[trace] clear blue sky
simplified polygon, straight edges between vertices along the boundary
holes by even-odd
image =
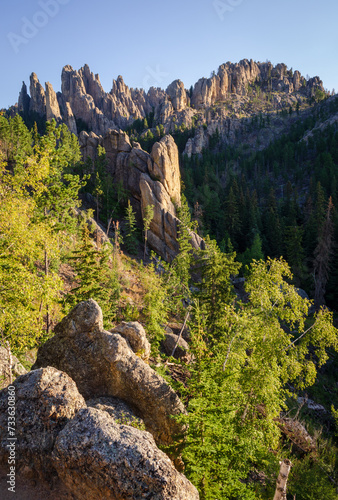
[[[121,74],[130,87],[148,87],[152,85],[164,88],[175,79],[180,78],[188,88],[203,76],[209,77],[211,72],[227,61],[236,62],[244,58],[260,61],[272,60],[273,65],[283,61],[289,68],[298,69],[305,76],[320,76],[328,90],[338,89],[338,0],[193,0],[171,0],[166,2],[151,0],[1,0],[0,43],[2,74],[0,80],[0,108],[16,103],[23,79],[29,87],[29,76],[34,70],[43,86],[46,81],[50,81],[56,91],[60,90],[62,66],[69,64],[78,69],[87,62],[93,72],[99,74],[103,87],[108,92],[111,88],[113,79]]]

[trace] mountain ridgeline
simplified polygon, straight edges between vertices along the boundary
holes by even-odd
[[[165,133],[174,131],[175,125],[190,128],[196,120],[207,124],[218,118],[222,119],[236,114],[236,107],[242,116],[253,114],[249,110],[245,111],[240,106],[241,102],[249,104],[253,97],[259,96],[262,91],[267,94],[270,109],[278,109],[301,102],[306,98],[321,96],[324,91],[322,81],[317,77],[306,80],[298,71],[288,70],[285,64],[257,63],[253,61],[243,60],[239,63],[235,64],[229,62],[220,66],[217,73],[208,78],[201,78],[190,90],[186,90],[182,81],[176,80],[171,83],[166,90],[152,87],[146,92],[142,89],[129,88],[124,82],[122,76],[113,81],[113,87],[109,93],[105,92],[100,82],[99,76],[92,73],[87,65],[77,71],[68,65],[63,68],[61,78],[61,92],[55,93],[51,84],[47,82],[44,90],[35,73],[30,76],[30,97],[24,82],[18,99],[18,110],[25,115],[34,113],[49,120],[53,118],[64,121],[72,132],[79,133],[83,127],[99,135],[106,133],[109,128],[125,128],[132,125],[135,120],[142,120],[153,114],[154,125],[163,125]],[[229,100],[234,102],[229,108]]]

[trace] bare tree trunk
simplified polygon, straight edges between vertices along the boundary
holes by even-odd
[[[287,484],[288,476],[290,472],[292,465],[291,461],[287,459],[286,459],[281,462],[280,463],[280,470],[278,478],[277,477],[277,482],[275,494],[273,500],[286,500],[287,498],[286,489],[287,491]]]
[[[112,220],[112,218],[109,218],[108,221],[107,229],[106,234],[109,238],[109,233]]]
[[[143,258],[144,262],[146,258],[147,242],[147,230],[145,230],[145,235],[144,250],[144,260]]]
[[[171,357],[173,357],[176,349],[180,340],[181,337],[187,321],[189,317],[190,313],[190,311],[191,307],[189,305],[188,311],[185,318],[183,325],[178,336],[175,344],[171,354]]]

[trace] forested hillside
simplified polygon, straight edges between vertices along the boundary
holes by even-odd
[[[338,109],[338,99],[334,98],[316,107],[305,118],[301,116],[291,124],[290,130],[279,139],[270,143],[267,148],[253,151],[243,136],[236,147],[222,147],[220,140],[198,157],[182,158],[182,176],[186,188],[185,193],[191,205],[195,207],[195,214],[202,230],[215,237],[223,249],[231,247],[239,254],[239,258],[245,265],[253,258],[284,256],[291,267],[296,285],[305,288],[311,297],[316,297],[317,305],[326,303],[335,309],[337,302],[337,214],[335,208],[337,201],[338,134],[336,117]],[[252,118],[252,126],[264,130],[270,126],[267,117]]]
[[[172,384],[189,411],[181,418],[189,425],[186,436],[177,440],[168,453],[182,455],[185,476],[198,488],[201,499],[272,499],[281,460],[289,458],[293,463],[288,484],[290,499],[337,499],[338,478],[336,437],[338,421],[337,357],[338,337],[334,322],[337,300],[337,251],[338,235],[337,200],[338,136],[337,123],[330,119],[338,112],[338,99],[330,98],[298,115],[296,108],[280,116],[254,115],[246,121],[248,135],[272,126],[273,120],[285,120],[285,133],[264,147],[246,143],[244,130],[236,144],[225,143],[217,129],[207,147],[197,154],[183,154],[187,138],[194,138],[197,128],[172,131],[180,152],[183,195],[177,210],[179,252],[169,264],[149,251],[146,238],[154,213],[150,207],[142,222],[136,219],[129,192],[108,173],[106,151],[99,145],[97,157],[82,159],[78,138],[64,125],[50,120],[42,131],[35,124],[28,128],[20,115],[0,115],[0,339],[25,363],[25,354],[53,336],[53,328],[78,302],[92,298],[101,306],[108,330],[121,320],[139,320],[144,326],[152,346],[151,364]],[[190,353],[181,360],[164,353],[162,342],[168,324],[184,325]],[[165,133],[158,125],[158,132],[149,120],[126,130],[145,148]],[[304,402],[312,389],[315,396],[321,391],[323,410],[312,413]],[[192,230],[204,238],[204,249],[193,250],[190,243]],[[304,288],[312,300],[307,299],[297,288]],[[103,230],[92,220],[94,215]]]

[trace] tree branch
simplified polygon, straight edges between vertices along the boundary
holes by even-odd
[[[4,256],[7,251],[11,248],[12,245],[13,247],[14,242],[12,242],[7,248],[0,256],[0,257]]]
[[[316,325],[316,322],[304,332],[297,338],[292,342],[291,343],[290,345],[285,348],[284,347],[284,351],[288,350],[288,349],[304,336]]]

